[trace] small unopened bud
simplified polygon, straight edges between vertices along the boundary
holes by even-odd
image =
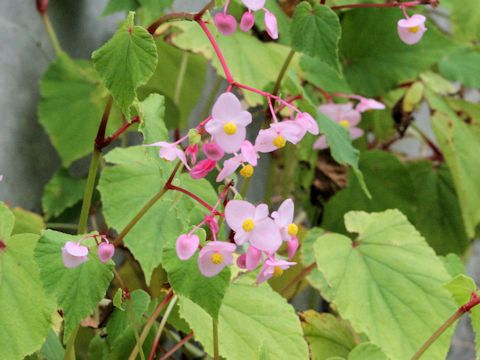
[[[36,4],[37,10],[41,15],[43,15],[47,12],[48,6],[48,0],[36,0]]]
[[[192,129],[188,132],[189,144],[193,146],[193,145],[198,144],[201,140],[201,136],[196,129]]]

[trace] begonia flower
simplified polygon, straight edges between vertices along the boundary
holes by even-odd
[[[224,151],[215,143],[213,142],[209,142],[211,143],[205,143],[202,148],[203,152],[207,158],[208,158],[215,161],[219,161],[224,155]]]
[[[278,227],[280,231],[283,241],[287,241],[291,239],[292,236],[296,236],[298,232],[298,226],[294,222],[294,202],[290,199],[286,199],[280,206],[278,210],[272,213],[272,217],[275,223]]]
[[[257,277],[257,283],[259,284],[269,279],[274,276],[277,277],[282,275],[284,270],[288,269],[291,266],[295,265],[296,263],[283,260],[267,259],[262,266],[259,273]]]
[[[249,247],[246,253],[245,262],[245,266],[247,270],[252,271],[258,266],[262,258],[262,252],[258,249],[253,246],[249,246]]]
[[[206,244],[201,250],[199,254],[198,260],[198,264],[200,271],[204,276],[208,277],[212,277],[216,275],[222,271],[224,267],[233,264],[233,255],[232,255],[236,248],[235,244],[225,242],[217,241],[211,241]]]
[[[242,163],[243,161],[243,157],[241,154],[233,157],[229,159],[224,161],[223,166],[216,179],[217,182],[220,182],[235,172]]]
[[[99,244],[98,249],[98,255],[101,262],[104,263],[108,262],[113,256],[115,251],[115,247],[112,243],[103,242]]]
[[[301,125],[296,121],[289,120],[270,124],[270,129],[260,130],[260,131],[255,141],[255,149],[260,152],[266,153],[271,152],[284,147],[288,141],[294,144],[297,144],[305,133]]]
[[[190,169],[186,160],[185,153],[180,149],[178,147],[176,143],[170,143],[162,141],[154,143],[144,145],[147,146],[156,147],[160,147],[159,154],[160,158],[164,159],[168,161],[172,161],[178,158],[184,164],[187,169]]]
[[[303,130],[303,137],[307,131],[313,135],[318,135],[319,131],[318,123],[316,121],[311,115],[305,112],[301,113],[299,113],[296,117],[295,121],[300,124]]]
[[[203,178],[214,169],[215,169],[216,165],[216,161],[209,159],[205,159],[200,161],[190,170],[190,174],[193,179],[199,179]]]
[[[292,236],[290,240],[287,241],[287,245],[288,259],[290,260],[294,257],[299,246],[299,242],[297,236]]]
[[[252,115],[247,111],[242,110],[241,103],[233,93],[228,92],[219,96],[212,110],[212,119],[206,123],[205,130],[212,135],[213,141],[217,143],[226,153],[232,153],[239,150],[246,136],[246,127],[252,122]]]
[[[240,200],[230,200],[225,208],[225,218],[227,223],[235,233],[234,239],[238,246],[248,242],[256,248],[267,253],[274,253],[280,246],[282,241],[279,229],[269,216],[267,204],[262,204],[255,206],[246,201]]]
[[[248,8],[253,11],[256,11],[261,9],[264,7],[266,0],[242,0],[243,4]]]
[[[88,251],[89,253],[88,247],[79,244],[79,243],[73,241],[69,241],[62,247],[62,257],[64,266],[68,268],[72,268],[76,267],[80,265],[88,260]]]
[[[255,22],[255,18],[254,14],[250,11],[246,11],[242,16],[240,23],[240,29],[245,32],[248,32],[253,27]]]
[[[198,248],[200,241],[198,236],[194,234],[182,234],[177,238],[176,243],[176,251],[178,258],[184,261],[187,260],[193,256]]]
[[[364,112],[372,110],[381,110],[385,109],[385,105],[382,103],[376,100],[368,98],[360,97],[359,100],[360,100],[356,107],[355,106],[355,110],[361,113]]]
[[[195,145],[188,145],[185,151],[185,155],[191,158],[190,159],[191,164],[195,164],[197,159],[198,151],[199,153],[199,148],[198,144],[193,144]]]
[[[417,43],[420,41],[427,29],[425,26],[426,17],[422,15],[417,14],[405,19],[400,19],[397,24],[397,28],[398,34],[401,40],[408,45],[412,45]]]
[[[226,14],[220,12],[214,15],[214,23],[217,29],[224,35],[230,35],[236,31],[237,24],[236,20],[232,15]]]
[[[278,29],[276,16],[269,12],[269,11],[265,10],[264,21],[265,27],[268,34],[271,38],[275,40],[278,39]]]

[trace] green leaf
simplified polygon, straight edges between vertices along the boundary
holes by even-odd
[[[140,96],[146,93],[155,92],[161,93],[170,99],[171,103],[167,102],[166,113],[166,118],[167,126],[171,129],[178,127],[183,129],[187,127],[190,114],[202,95],[207,73],[207,61],[201,56],[183,51],[167,43],[160,37],[156,40],[158,56],[158,63],[155,72],[147,84],[139,89]],[[188,57],[184,76],[177,104],[173,102],[175,98],[175,91],[180,70],[183,55]]]
[[[334,160],[341,164],[345,164],[351,166],[357,178],[362,190],[367,197],[370,198],[370,193],[367,187],[362,174],[358,167],[359,151],[353,147],[349,131],[335,121],[332,120],[319,111],[317,111],[317,121],[319,125],[320,132],[326,136],[326,141],[329,147]]]
[[[464,264],[458,255],[452,253],[445,256],[439,256],[439,257],[442,261],[447,271],[451,277],[455,277],[458,275],[467,273],[466,272],[465,266]]]
[[[92,152],[94,140],[106,101],[106,89],[100,85],[100,81],[90,62],[82,60],[73,60],[65,54],[60,54],[50,66],[40,81],[40,93],[42,98],[39,103],[38,112],[39,120],[49,136],[52,143],[62,159],[62,165],[66,167],[76,160]]]
[[[362,153],[361,157],[359,167],[365,177],[365,181],[372,194],[372,198],[368,199],[364,193],[362,193],[360,184],[353,174],[349,174],[348,187],[336,193],[326,205],[322,225],[324,229],[337,232],[346,233],[342,219],[347,212],[353,210],[376,211],[380,211],[392,208],[397,208],[403,212],[412,222],[415,218],[416,210],[416,199],[412,180],[407,168],[394,155],[381,151],[370,151]]]
[[[442,112],[436,112],[432,117],[431,122],[440,147],[446,160],[448,166],[452,175],[456,191],[458,195],[464,223],[468,237],[474,236],[476,226],[480,223],[480,208],[478,205],[480,202],[480,158],[476,150],[480,147],[480,135],[474,131],[472,127],[462,121],[452,112],[448,115]]]
[[[75,268],[66,268],[63,263],[62,256],[62,248],[67,241],[79,241],[84,235],[75,236],[51,230],[45,230],[35,249],[35,259],[40,269],[41,280],[47,292],[55,296],[57,300],[58,307],[64,311],[64,328],[65,334],[64,339],[68,339],[70,333],[83,319],[93,312],[96,306],[104,296],[113,277],[113,263],[102,264],[98,258],[96,247],[93,239],[84,240],[83,243],[89,245],[90,249],[88,261]]]
[[[342,22],[342,38],[340,42],[341,55],[343,55],[344,73],[353,92],[372,97],[383,93],[401,82],[413,79],[453,49],[453,44],[436,30],[434,24],[429,24],[428,29],[421,42],[413,46],[404,44],[398,37],[396,26],[397,22],[402,16],[401,12],[396,9],[355,9],[346,13]]]
[[[272,359],[308,359],[308,351],[299,321],[292,306],[266,284],[258,287],[243,284],[233,283],[228,289],[220,310],[218,322],[219,346],[220,355],[231,360],[258,359],[261,353],[268,353]],[[205,311],[186,297],[179,297],[180,313],[190,325],[195,334],[195,339],[201,342],[208,354],[213,355],[212,319]]]
[[[434,331],[455,311],[455,307],[443,286],[450,278],[440,260],[402,213],[397,210],[389,210],[379,213],[351,212],[345,215],[346,230],[360,234],[354,242],[344,235],[334,234],[327,234],[319,238],[314,247],[318,267],[333,288],[333,304],[342,318],[349,320],[353,328],[359,333],[365,333],[373,344],[377,345],[393,360],[410,358]],[[454,329],[449,329],[427,351],[425,359],[444,359],[449,348],[449,337]]]
[[[43,229],[45,228],[45,224],[42,217],[39,215],[18,207],[11,210],[15,217],[15,224],[11,235],[26,233],[35,234],[40,235]]]
[[[384,352],[380,348],[373,344],[369,343],[362,343],[354,348],[352,352],[348,355],[348,360],[388,360],[388,359]]]
[[[115,100],[128,118],[130,115],[130,107],[137,95],[136,90],[139,86],[144,85],[150,78],[155,70],[157,62],[157,53],[155,43],[151,35],[144,28],[134,25],[134,13],[130,12],[128,17],[121,27],[109,41],[99,49],[92,54],[94,65],[105,85],[110,91]]]
[[[409,164],[409,169],[412,175],[414,186],[414,193],[417,200],[418,211],[417,211],[414,219],[414,223],[416,227],[438,254],[444,255],[453,252],[461,255],[471,243],[467,236],[463,222],[461,210],[451,175],[446,166],[443,164],[434,169],[430,161],[422,161]]]
[[[163,96],[156,94],[152,94],[140,103],[141,123],[139,130],[143,135],[143,144],[149,144],[160,141],[164,141],[168,139],[168,132],[166,128],[164,120],[165,116],[165,102]],[[152,148],[154,153],[158,153],[158,148]]]
[[[419,75],[424,84],[432,90],[439,94],[444,95],[451,94],[456,92],[456,88],[454,84],[438,74],[431,71],[427,71]]]
[[[50,330],[46,340],[39,352],[43,356],[48,360],[63,360],[65,351],[61,342],[57,334],[51,329]]]
[[[77,203],[82,199],[86,183],[86,179],[78,179],[71,176],[67,169],[61,167],[50,180],[45,187],[42,199],[42,208],[47,218],[56,217],[63,213],[66,209],[71,207]]]
[[[452,14],[451,18],[455,37],[463,41],[477,41],[480,37],[480,9],[476,0],[454,0],[452,6]]]
[[[330,93],[337,92],[350,93],[352,92],[348,83],[343,75],[338,73],[326,64],[316,58],[307,56],[301,56],[300,65],[305,74],[305,80],[317,86]]]
[[[304,266],[310,266],[314,264],[316,260],[313,248],[314,244],[319,237],[325,233],[324,229],[313,227],[307,234],[305,238],[302,242],[300,247],[301,255],[301,261]],[[328,301],[331,301],[332,297],[332,288],[327,282],[324,275],[315,267],[310,273],[307,277],[308,282],[315,288],[320,291],[323,298]]]
[[[101,175],[98,187],[104,207],[104,216],[109,226],[120,232],[132,219],[162,188],[173,168],[170,163],[148,155],[146,148],[142,147],[133,147],[124,149],[118,148],[113,150],[105,157],[106,161],[115,166],[105,168]],[[145,280],[149,283],[154,269],[161,263],[164,244],[171,238],[175,239],[183,232],[184,222],[177,217],[177,210],[173,208],[174,196],[169,192],[156,202],[130,231],[124,239],[125,244],[139,262],[145,275]]]
[[[264,88],[271,83],[275,82],[286,57],[289,52],[289,48],[284,46],[273,43],[265,43],[260,41],[254,37],[238,31],[230,36],[220,35],[216,37],[217,42],[236,81],[260,89]],[[185,22],[174,25],[184,31],[173,38],[173,43],[180,48],[202,54],[206,58],[212,61],[212,65],[220,76],[225,77],[221,65],[205,35],[197,24],[193,22]],[[244,91],[245,100],[251,106],[259,105],[264,103],[264,98],[261,96],[248,91]],[[212,21],[209,26],[211,31],[215,34],[217,33]],[[252,54],[254,54],[254,61],[252,61]],[[295,65],[295,57],[292,64]]]
[[[294,49],[321,60],[336,71],[341,72],[338,56],[338,46],[341,35],[341,29],[339,20],[337,14],[328,7],[324,5],[316,4],[312,5],[306,1],[302,1],[296,8],[290,30],[292,41],[292,45]]]
[[[350,327],[347,322],[327,313],[318,313],[312,310],[309,310],[300,314],[305,338],[309,344],[311,358],[317,360],[326,360],[333,356],[347,356],[356,344]]]
[[[214,277],[208,278],[200,273],[198,265],[198,251],[191,259],[184,261],[180,260],[177,255],[175,246],[176,238],[170,238],[164,249],[163,260],[163,266],[167,273],[169,282],[177,295],[180,295],[188,298],[204,309],[213,319],[217,319],[221,304],[230,283],[230,269],[227,267],[219,274]]]
[[[39,271],[33,257],[33,250],[40,236],[33,234],[10,235],[14,225],[14,216],[4,203],[0,203],[0,301],[2,308],[0,315],[0,358],[7,360],[21,359],[39,349],[46,338],[51,325],[51,318],[54,311],[54,304],[52,300],[45,292],[41,285]]]
[[[480,52],[469,48],[463,48],[452,53],[440,61],[439,66],[440,73],[449,80],[456,81],[460,81],[464,86],[477,88],[480,87]]]
[[[140,3],[140,7],[137,10],[142,20],[142,24],[149,25],[161,16],[167,8],[171,7],[174,0],[136,0]]]

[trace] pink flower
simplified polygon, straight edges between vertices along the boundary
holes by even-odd
[[[255,141],[255,147],[257,151],[265,153],[274,151],[285,146],[287,141],[296,144],[299,142],[305,133],[302,127],[297,121],[290,120],[270,124],[270,129],[262,130],[261,129]]]
[[[299,246],[298,238],[296,236],[292,236],[290,240],[289,239],[287,243],[287,247],[288,257],[290,261],[294,256]]]
[[[63,262],[65,267],[69,268],[73,268],[78,266],[88,260],[88,255],[89,249],[85,246],[83,246],[76,242],[68,241],[62,249],[62,256]]]
[[[206,157],[210,159],[215,161],[219,161],[224,155],[224,151],[215,143],[213,142],[209,142],[211,143],[206,143],[204,144],[202,149]]]
[[[255,22],[255,18],[253,13],[249,11],[246,11],[243,15],[241,19],[240,25],[240,29],[245,32],[248,32],[253,26]]]
[[[99,244],[98,249],[98,255],[101,262],[104,263],[108,262],[113,256],[115,251],[115,246],[112,244],[104,242],[103,242]]]
[[[194,234],[182,234],[177,238],[176,243],[176,251],[178,258],[184,261],[187,260],[193,256],[198,248],[200,241],[198,236]]]
[[[299,123],[303,130],[303,134],[304,136],[306,132],[308,132],[314,135],[318,135],[319,131],[319,129],[318,125],[316,121],[309,113],[303,112],[304,113],[299,113],[295,119],[297,123]]]
[[[264,7],[266,0],[242,0],[243,4],[248,8],[253,11],[256,11],[261,9]]]
[[[382,103],[373,99],[365,98],[360,96],[360,100],[355,109],[357,111],[361,113],[366,111],[375,110],[381,110],[385,109],[385,105]]]
[[[203,178],[216,167],[216,161],[209,159],[205,159],[200,161],[190,170],[190,174],[193,179],[199,179]]]
[[[235,18],[231,15],[225,14],[220,12],[214,15],[214,23],[217,29],[224,35],[230,35],[236,31],[237,23]]]
[[[427,29],[424,24],[426,20],[425,16],[416,14],[406,19],[402,19],[398,21],[397,26],[398,35],[403,42],[409,45],[412,45],[418,43]]]
[[[264,22],[265,24],[266,30],[268,34],[271,38],[275,40],[278,39],[278,32],[277,21],[276,16],[269,12],[270,11],[265,10]]]
[[[249,246],[249,247],[246,253],[245,262],[245,268],[250,271],[253,271],[259,264],[262,258],[262,252],[253,246]]]
[[[249,163],[253,166],[257,166],[257,158],[258,160],[259,156],[257,153],[256,149],[252,143],[250,141],[246,140],[247,141],[244,141],[241,147],[241,153],[243,157],[244,160]]]
[[[237,266],[241,269],[246,269],[246,253],[242,254],[237,258]]]
[[[233,93],[228,92],[221,95],[217,100],[212,109],[212,119],[206,123],[205,130],[212,135],[214,141],[227,153],[232,153],[239,150],[246,136],[246,127],[252,122],[252,115],[247,111],[242,110],[241,103]]]
[[[277,277],[282,275],[284,270],[288,269],[291,266],[296,264],[296,263],[283,260],[267,259],[264,263],[258,275],[257,279],[257,283],[259,284],[269,279],[273,276]]]
[[[202,248],[199,254],[198,260],[198,264],[200,271],[204,276],[208,277],[212,277],[216,275],[222,271],[225,266],[233,264],[233,257],[232,255],[236,248],[235,244],[224,242],[216,241],[212,241]]]
[[[294,202],[290,199],[286,199],[280,206],[278,210],[272,213],[272,217],[275,223],[280,230],[281,235],[283,241],[287,241],[291,239],[292,236],[296,236],[298,232],[298,226],[293,222],[294,218]]]
[[[237,155],[225,161],[224,161],[222,170],[219,173],[216,179],[217,182],[220,182],[235,172],[242,163],[243,161],[243,156],[241,155]]]
[[[326,104],[319,107],[320,111],[332,120],[344,127],[348,130],[352,139],[357,139],[363,135],[363,130],[355,126],[360,122],[361,118],[361,114],[357,110],[353,109],[353,104],[350,102],[343,104]],[[324,149],[328,147],[325,136],[321,135],[313,145],[313,149]]]
[[[154,143],[145,145],[145,146],[160,147],[159,154],[160,158],[162,158],[168,161],[172,161],[178,158],[184,164],[187,169],[190,169],[186,160],[185,154],[182,150],[178,148],[176,143],[170,143],[161,141]]]
[[[231,200],[225,208],[225,218],[227,223],[235,233],[234,238],[235,242],[239,245],[248,242],[259,250],[269,253],[274,253],[280,246],[282,241],[279,229],[268,215],[268,208],[266,204],[261,204],[256,207],[247,201],[237,200]]]
[[[3,181],[4,175],[0,175],[0,182]]]
[[[198,144],[193,144],[195,145],[188,145],[185,151],[185,154],[190,157],[190,160],[192,164],[195,164],[197,159],[198,151],[199,153],[199,148]]]

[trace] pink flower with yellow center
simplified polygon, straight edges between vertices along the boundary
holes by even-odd
[[[235,244],[225,242],[217,241],[211,241],[201,249],[198,259],[198,264],[200,271],[204,276],[208,277],[212,277],[216,275],[222,271],[225,267],[233,264],[233,253],[236,248]]]
[[[212,109],[212,119],[206,123],[205,130],[212,136],[213,140],[221,149],[227,153],[233,153],[239,150],[246,136],[246,127],[252,122],[252,116],[248,111],[244,111],[239,100],[233,93],[228,92],[221,95],[217,100]]]
[[[264,263],[257,277],[257,283],[259,284],[273,277],[278,277],[282,275],[285,269],[286,270],[291,266],[297,264],[294,262],[290,262],[283,260],[267,259]]]
[[[405,43],[411,45],[418,43],[420,41],[427,29],[425,26],[426,17],[422,15],[416,14],[408,18],[399,20],[397,24],[397,28],[398,34],[401,40]]]

